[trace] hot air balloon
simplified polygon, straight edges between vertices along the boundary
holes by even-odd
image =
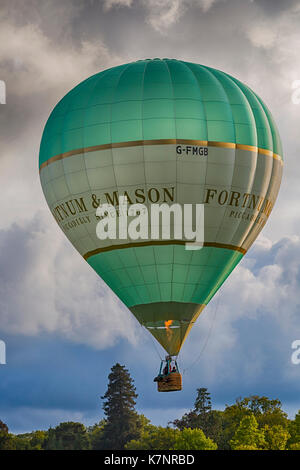
[[[199,315],[250,247],[267,221],[279,191],[283,164],[280,138],[270,111],[259,97],[247,86],[228,74],[210,67],[174,59],[147,59],[114,67],[91,76],[73,89],[56,105],[45,126],[40,147],[39,168],[42,188],[49,207],[58,224],[75,248],[167,352],[167,366],[178,355],[184,341]],[[99,218],[95,211],[103,202],[118,208],[120,199],[125,194],[129,204],[203,204],[205,209],[203,244],[200,250],[186,250],[186,240],[174,239],[129,239],[100,240],[96,233]],[[181,389],[181,378],[178,369],[173,374],[167,372],[169,387],[158,380],[158,389],[164,391]]]

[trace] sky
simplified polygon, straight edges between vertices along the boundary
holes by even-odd
[[[298,55],[300,44],[300,2],[290,0],[94,0],[0,0],[0,80],[6,81],[6,104],[0,104],[0,176],[1,198],[0,227],[0,340],[5,341],[7,350],[6,365],[0,365],[0,419],[6,422],[12,432],[26,432],[35,429],[46,429],[63,421],[80,421],[88,425],[98,422],[103,416],[101,396],[105,393],[110,369],[116,362],[126,365],[135,382],[138,395],[137,410],[145,415],[155,424],[164,425],[192,409],[198,387],[207,387],[211,394],[214,408],[222,409],[237,398],[257,394],[280,399],[291,418],[300,408],[300,366],[292,363],[292,342],[300,339],[300,234],[299,133],[300,105],[292,98],[296,79],[300,81],[300,66]],[[38,166],[39,146],[44,125],[55,104],[76,84],[93,74],[116,65],[153,57],[168,57],[199,63],[225,71],[253,88],[272,111],[282,139],[285,160],[283,180],[277,203],[261,235],[199,318],[182,350],[179,364],[183,373],[184,391],[170,394],[158,394],[153,383],[163,352],[106,285],[77,253],[58,228],[46,204],[39,181]]]

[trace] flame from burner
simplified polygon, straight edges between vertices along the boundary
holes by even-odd
[[[171,324],[172,326],[173,320],[168,320],[164,322],[165,324],[166,331],[168,339],[170,339],[170,338],[172,334],[172,330],[170,328]]]

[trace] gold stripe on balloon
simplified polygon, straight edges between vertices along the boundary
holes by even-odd
[[[179,139],[157,139],[155,140],[142,140],[105,144],[76,149],[53,156],[41,164],[39,170],[40,171],[48,165],[52,163],[74,155],[82,154],[102,150],[117,148],[131,147],[140,146],[180,144],[195,146],[214,147],[235,149],[248,150],[246,151],[256,152],[263,155],[270,156],[283,163],[282,158],[280,155],[274,153],[270,150],[259,148],[255,146],[239,144],[228,142],[205,141],[201,140]]]
[[[110,251],[115,250],[132,248],[150,246],[175,245],[185,245],[190,242],[185,241],[181,240],[165,240],[155,241],[151,240],[151,241],[138,242],[115,245],[112,245],[108,247],[104,247],[95,249],[84,254],[83,257],[86,261],[90,257],[101,253]],[[202,246],[207,247],[212,247],[232,250],[237,251],[245,255],[247,250],[238,246],[213,242],[204,242]]]

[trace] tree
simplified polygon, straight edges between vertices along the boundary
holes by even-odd
[[[254,450],[263,449],[267,446],[264,437],[264,432],[258,428],[258,424],[253,414],[249,414],[251,415],[246,416],[241,420],[240,424],[237,429],[232,440],[230,441],[230,445],[233,450]]]
[[[295,417],[295,420],[291,421],[289,425],[289,429],[290,437],[287,444],[289,449],[298,450],[300,450],[300,410],[299,410]]]
[[[194,405],[194,411],[199,415],[205,415],[211,411],[212,407],[210,394],[207,390],[207,388],[198,388],[197,391],[197,396]]]
[[[217,449],[217,445],[210,439],[206,437],[201,429],[185,429],[181,431],[169,427],[165,427],[149,425],[138,440],[133,440],[125,445],[126,450],[213,450]]]
[[[230,442],[239,426],[243,418],[244,418],[250,414],[250,411],[244,407],[240,405],[240,401],[238,399],[235,404],[230,406],[226,405],[225,409],[222,414],[223,420],[223,424],[222,441],[219,445],[219,449],[228,450],[230,449]]]
[[[149,425],[142,433],[139,439],[134,439],[129,442],[125,445],[126,450],[170,450],[174,448],[176,441],[176,439],[180,433],[180,431],[169,427],[165,428],[160,426]]]
[[[90,439],[91,447],[93,450],[97,450],[101,449],[102,439],[103,441],[103,435],[104,429],[106,422],[103,418],[100,422],[94,425],[89,427],[87,431]]]
[[[180,432],[176,437],[175,444],[172,450],[217,450],[217,444],[213,442],[210,438],[207,438],[201,429],[191,429],[187,428]]]
[[[90,443],[88,435],[86,430],[83,424],[75,422],[65,422],[58,425],[55,429],[50,428],[48,431],[48,437],[45,444],[45,449],[50,450],[86,450],[90,448]]]
[[[185,414],[179,419],[177,419],[170,423],[180,430],[188,428],[193,429],[201,429],[207,437],[218,443],[221,441],[222,428],[222,412],[216,410],[212,410],[211,398],[207,388],[197,388],[197,396],[194,404],[194,408],[189,412]]]
[[[186,428],[192,428],[190,429],[206,427],[205,426],[207,422],[207,418],[212,409],[210,394],[206,388],[197,388],[197,396],[194,404],[194,408],[189,412],[183,415],[181,419],[177,419],[170,423],[179,429],[182,430]]]
[[[299,443],[295,443],[290,445],[289,450],[300,450],[300,441]]]
[[[102,399],[105,400],[103,404],[104,413],[106,417],[106,423],[104,427],[102,436],[99,443],[101,449],[111,449],[116,450],[124,448],[125,444],[133,439],[140,437],[141,429],[141,421],[135,409],[136,399],[138,396],[131,377],[127,369],[118,363],[111,368],[111,372],[108,377],[109,381],[107,390]]]
[[[245,409],[250,411],[255,417],[260,427],[266,425],[270,426],[279,425],[285,428],[288,426],[288,422],[287,415],[281,408],[282,404],[279,399],[270,399],[266,396],[262,396],[252,395],[254,396],[247,397],[239,401],[239,406]]]
[[[22,435],[18,435],[14,437],[15,441],[15,449],[18,450],[31,450],[30,441],[30,439]]]
[[[275,425],[271,427],[267,425],[263,427],[263,429],[266,445],[265,449],[268,450],[285,450],[287,442],[290,436],[290,435],[286,429],[279,425]]]
[[[47,439],[48,434],[47,431],[38,430],[30,434],[30,446],[32,450],[43,450],[44,447]]]
[[[7,425],[0,420],[0,450],[15,450],[16,448],[15,440],[13,435],[9,434]]]
[[[30,433],[20,434],[16,435],[15,438],[16,450],[43,450],[45,444],[47,440],[48,435],[47,431],[45,431],[37,430]]]
[[[243,418],[250,415],[254,415],[260,429],[266,426],[272,427],[276,425],[279,425],[286,429],[289,422],[286,414],[281,408],[281,402],[277,399],[270,399],[266,396],[261,397],[254,395],[242,399],[238,398],[234,404],[230,406],[227,405],[223,413],[223,431],[221,435],[222,442],[218,442],[218,449],[230,449],[230,442],[232,439]]]
[[[0,432],[8,433],[8,427],[5,423],[0,420]]]

